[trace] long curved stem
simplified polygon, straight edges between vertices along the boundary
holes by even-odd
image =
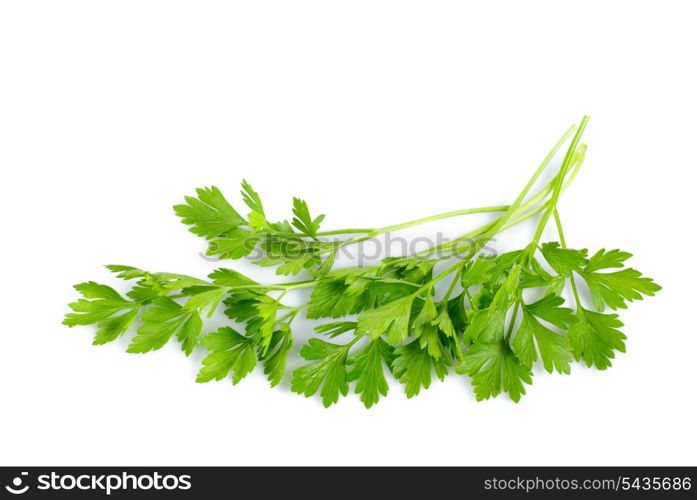
[[[336,247],[344,247],[371,239],[381,234],[447,218],[465,215],[500,212],[506,212],[503,216],[497,219],[490,225],[485,225],[487,231],[495,233],[499,230],[495,229],[497,224],[504,226],[509,218],[517,212],[545,198],[553,188],[552,181],[525,204],[521,204],[530,190],[543,172],[549,165],[556,154],[566,141],[576,129],[575,124],[567,130],[552,148],[528,182],[526,186],[512,205],[506,205],[482,207],[452,211],[434,215],[398,224],[383,227],[372,230],[363,235],[340,242]],[[463,235],[463,239],[469,238],[471,235]],[[432,249],[441,248],[439,246]]]
[[[552,180],[532,198],[520,206],[517,212],[519,214],[503,225],[499,231],[503,231],[533,217],[547,208],[547,203],[540,204],[541,201],[551,193],[554,187],[555,180]],[[446,250],[452,247],[459,248],[454,246],[464,240],[470,240],[482,234],[491,228],[499,220],[497,219],[471,232],[438,246],[421,252],[420,255],[437,250]],[[578,173],[585,157],[586,145],[583,144],[578,147],[576,157],[562,187],[562,193],[569,187]]]
[[[557,181],[554,187],[553,193],[547,209],[543,214],[532,241],[530,248],[534,250],[549,219],[556,207],[563,185],[563,179],[574,158],[582,135],[589,119],[588,115],[584,115],[567,152],[560,168]]]

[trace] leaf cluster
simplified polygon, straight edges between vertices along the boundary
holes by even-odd
[[[505,393],[517,403],[533,380],[536,365],[548,373],[569,374],[574,361],[602,370],[609,368],[617,352],[625,352],[625,336],[618,313],[632,302],[655,294],[661,286],[626,264],[632,254],[623,251],[601,249],[591,255],[586,249],[567,249],[556,204],[559,196],[582,162],[585,146],[578,143],[586,119],[578,128],[570,130],[556,148],[575,130],[575,134],[558,174],[549,185],[530,198],[528,192],[555,152],[551,152],[518,198],[498,219],[453,241],[479,236],[471,255],[453,260],[452,253],[430,258],[417,254],[384,259],[378,266],[335,268],[334,256],[339,249],[371,237],[387,229],[350,229],[320,232],[324,215],[313,216],[304,200],[293,198],[292,219],[270,222],[258,193],[244,180],[241,197],[250,211],[243,217],[216,187],[201,188],[173,209],[190,231],[206,240],[209,255],[235,260],[247,256],[257,265],[273,266],[280,275],[306,274],[308,279],[262,285],[234,269],[219,268],[203,279],[180,274],[147,271],[124,265],[106,266],[115,276],[131,285],[123,295],[110,286],[90,281],[74,286],[81,297],[71,304],[64,325],[96,325],[94,344],[106,344],[134,330],[126,351],[137,354],[158,350],[174,339],[188,357],[198,347],[207,351],[195,381],[231,380],[235,385],[260,366],[272,387],[284,380],[289,355],[297,349],[292,323],[299,314],[317,322],[315,334],[297,350],[306,363],[291,372],[290,389],[307,397],[317,394],[328,407],[353,390],[368,409],[389,393],[389,378],[399,381],[409,399],[450,373],[469,378],[478,401]],[[542,214],[536,233],[526,248],[497,255],[483,253],[484,244],[498,233],[537,214]],[[560,240],[539,243],[546,223],[554,215]],[[285,295],[299,289],[310,289],[309,298],[299,306],[285,305]],[[204,323],[219,310],[231,323],[211,332]],[[400,228],[453,215],[449,213],[391,227]],[[325,235],[348,235],[327,241]],[[462,214],[485,211],[477,208]]]

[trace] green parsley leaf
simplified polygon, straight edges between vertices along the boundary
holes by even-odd
[[[256,286],[260,284],[245,276],[241,273],[237,271],[225,268],[219,268],[208,276],[216,286],[217,285],[227,287],[233,287]]]
[[[242,180],[242,189],[241,193],[243,198],[244,203],[254,212],[256,213],[258,218],[265,219],[265,215],[263,205],[260,197],[258,194],[246,180]]]
[[[380,338],[370,342],[359,352],[348,360],[350,368],[348,374],[348,381],[356,381],[355,392],[359,396],[367,409],[379,401],[380,395],[386,396],[389,388],[384,373],[383,363],[389,368],[395,359],[394,348]]]
[[[513,401],[518,402],[525,393],[524,384],[532,384],[532,372],[516,356],[506,342],[501,341],[493,343],[481,342],[473,344],[465,353],[463,360],[456,369],[457,373],[470,375],[477,400],[481,401],[496,396],[502,392],[506,392]]]
[[[337,322],[329,323],[315,327],[315,331],[326,336],[330,338],[334,338],[346,332],[351,331],[356,329],[357,323],[353,321],[341,321]]]
[[[324,214],[320,215],[313,219],[310,214],[308,206],[306,202],[298,198],[293,198],[293,212],[294,216],[292,223],[301,233],[311,237],[316,237],[321,223],[326,218]]]
[[[603,248],[589,260],[588,265],[579,273],[585,280],[592,297],[594,306],[598,311],[602,312],[606,306],[613,310],[627,307],[626,301],[642,300],[642,294],[652,296],[662,288],[650,278],[642,276],[640,272],[631,268],[609,273],[599,273],[598,270],[623,267],[623,262],[631,256],[631,254],[617,250],[606,252]]]
[[[309,397],[313,395],[321,388],[320,392],[324,406],[328,407],[337,402],[340,394],[345,396],[348,392],[347,357],[351,344],[345,345],[334,344],[317,339],[310,339],[308,343],[300,349],[300,354],[304,359],[317,362],[299,368],[294,371],[291,386],[292,391]]]
[[[380,307],[363,313],[359,317],[356,331],[357,335],[369,335],[373,341],[384,334],[388,343],[392,344],[396,344],[405,340],[409,334],[409,323],[414,295],[410,295],[396,300]]]
[[[523,365],[531,368],[537,359],[537,351],[538,349],[545,369],[550,373],[555,370],[561,373],[570,374],[570,363],[572,359],[568,338],[564,335],[555,332],[541,324],[527,309],[524,309],[522,322],[516,333],[511,345],[513,351]]]
[[[496,264],[495,260],[480,257],[477,258],[467,265],[461,276],[461,285],[466,289],[476,285],[488,282],[492,279],[492,271]]]
[[[84,298],[68,305],[75,312],[67,314],[63,323],[68,326],[83,325],[98,323],[103,320],[109,319],[119,312],[127,311],[137,307],[137,304],[126,299],[113,289],[113,288],[92,281],[79,284],[74,287]]]
[[[273,334],[267,350],[264,354],[260,356],[264,364],[264,372],[268,379],[272,387],[278,385],[284,377],[287,359],[288,354],[293,345],[293,341],[290,329],[287,323],[282,323],[277,330]]]
[[[117,277],[121,279],[128,280],[139,278],[143,278],[148,277],[149,273],[140,269],[131,266],[121,265],[106,265],[105,267],[112,272],[116,274]]]
[[[162,348],[174,334],[182,344],[182,349],[188,356],[193,350],[198,341],[202,326],[201,318],[196,311],[185,309],[171,299],[164,297],[160,297],[153,300],[154,305],[142,315],[142,324],[128,347],[126,352],[137,353],[143,353]]]
[[[524,305],[525,311],[559,328],[566,328],[577,320],[571,308],[561,307],[564,302],[564,298],[554,295],[548,295],[534,303]]]
[[[611,361],[614,357],[614,351],[625,352],[625,336],[618,328],[624,326],[616,314],[605,314],[583,309],[579,313],[579,321],[570,326],[568,334],[571,348],[576,360],[583,360],[589,368],[594,365],[598,369],[603,370],[611,366]]]
[[[560,275],[566,277],[570,277],[573,271],[580,271],[588,262],[587,256],[588,252],[586,249],[578,250],[569,249],[565,248],[561,248],[559,242],[544,243],[541,247],[541,251],[545,259],[554,270]]]
[[[436,360],[440,358],[442,353],[442,345],[439,338],[439,330],[437,324],[438,312],[433,302],[430,294],[426,299],[419,313],[413,321],[413,334],[415,338],[419,339],[419,344],[421,348],[427,350],[428,354]]]
[[[183,308],[187,310],[203,312],[208,311],[208,317],[212,316],[218,306],[229,291],[230,288],[218,286],[198,286],[185,289],[184,292],[191,295]]]
[[[216,256],[222,259],[229,259],[236,260],[251,254],[261,240],[261,237],[253,232],[242,228],[233,228],[224,233],[210,240],[206,254],[210,256]]]
[[[184,224],[191,226],[190,231],[207,239],[212,239],[230,231],[245,223],[245,221],[228,202],[216,186],[196,189],[197,197],[185,196],[186,204],[176,205],[174,209],[176,214],[181,217]]]
[[[409,343],[395,348],[394,353],[396,356],[392,364],[392,369],[393,373],[398,380],[405,385],[405,392],[408,398],[418,395],[422,387],[425,389],[429,389],[432,379],[432,373],[435,371],[436,376],[442,381],[447,374],[450,361],[446,356],[436,359],[430,356],[426,350],[421,348],[419,341],[413,341]]]
[[[226,377],[232,372],[233,385],[237,383],[255,368],[257,360],[252,339],[244,336],[229,327],[222,327],[215,332],[207,335],[201,341],[202,345],[210,351],[203,361],[203,365],[197,374],[196,381],[200,383],[215,380],[221,380]]]

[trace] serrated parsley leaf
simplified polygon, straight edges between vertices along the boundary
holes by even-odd
[[[261,199],[259,195],[246,180],[243,180],[241,193],[245,204],[262,219],[265,218],[265,215]]]
[[[197,374],[196,381],[200,383],[214,380],[221,380],[226,377],[232,372],[233,385],[236,384],[253,370],[257,362],[254,343],[251,339],[240,334],[229,327],[223,327],[205,337],[200,341],[210,352],[204,359],[202,367]]]
[[[256,321],[248,323],[247,333],[254,332],[259,345],[259,348],[262,354],[266,353],[270,345],[275,328],[279,304],[277,300],[267,296],[261,296],[255,305],[258,316]]]
[[[135,308],[139,305],[123,297],[111,287],[99,284],[91,281],[73,286],[84,298],[68,305],[75,312],[67,314],[63,322],[66,326],[85,325],[94,324],[111,317],[120,312]]]
[[[348,381],[356,381],[355,393],[360,394],[360,398],[367,409],[379,401],[380,395],[386,396],[388,392],[388,385],[384,373],[383,363],[390,368],[394,360],[394,348],[380,338],[368,343],[365,347],[349,360]]]
[[[585,267],[585,272],[592,272],[603,269],[614,268],[620,268],[624,266],[623,262],[632,257],[632,254],[616,249],[608,251],[601,249],[592,256]]]
[[[419,342],[420,347],[427,350],[428,354],[436,360],[440,358],[442,354],[442,346],[439,337],[439,329],[436,325],[436,320],[438,317],[438,312],[432,300],[430,294],[426,299],[419,313],[413,321],[413,335]]]
[[[306,253],[297,257],[293,256],[289,256],[279,261],[273,261],[273,265],[277,265],[276,274],[288,276],[289,275],[296,275],[305,269],[309,269],[322,262],[320,257],[313,253]],[[254,261],[257,263],[260,261]]]
[[[357,312],[360,308],[359,304],[361,300],[360,295],[346,292],[349,287],[346,283],[344,277],[335,278],[329,277],[319,282],[312,292],[306,314],[309,319],[315,319],[327,317],[336,318],[345,316]]]
[[[223,302],[226,307],[224,314],[229,318],[235,321],[241,322],[245,322],[255,318],[258,314],[257,305],[263,296],[257,293],[247,292],[231,293]]]
[[[216,256],[222,259],[230,259],[234,260],[239,259],[248,255],[254,250],[261,239],[261,237],[251,231],[237,227],[229,230],[224,234],[218,236],[209,241],[209,245],[206,254],[212,256]]]
[[[512,349],[523,365],[531,368],[537,359],[537,349],[539,351],[545,370],[551,373],[555,370],[561,373],[570,373],[570,363],[573,359],[570,349],[568,338],[564,335],[554,332],[540,323],[531,313],[524,309],[522,322],[515,335],[511,344]]]
[[[395,344],[403,341],[409,336],[409,323],[414,295],[410,295],[393,301],[378,308],[365,312],[358,317],[358,323],[356,331],[357,335],[365,335],[370,336],[373,341],[384,334],[388,343]]]
[[[304,359],[317,362],[299,368],[294,371],[291,386],[292,391],[309,397],[313,395],[321,388],[320,392],[324,406],[328,407],[337,402],[340,394],[345,396],[348,392],[347,357],[350,345],[340,345],[327,342],[317,339],[310,339],[306,345],[300,350],[300,354]]]
[[[466,343],[478,341],[489,343],[497,342],[503,338],[506,314],[515,300],[520,270],[520,266],[516,266],[508,275],[493,295],[493,296],[484,288],[479,292],[483,295],[480,298],[488,301],[490,296],[490,302],[486,308],[473,311],[470,316],[464,339]]]
[[[408,398],[418,395],[422,387],[425,389],[429,389],[432,379],[432,373],[435,371],[436,376],[442,381],[447,374],[450,361],[445,355],[437,360],[430,356],[426,350],[421,348],[419,341],[413,341],[409,343],[395,348],[394,352],[395,358],[392,364],[392,369],[393,373],[401,383],[405,385],[405,392]]]
[[[565,302],[563,298],[556,295],[547,295],[536,302],[524,305],[525,311],[559,328],[566,328],[577,320],[572,309],[560,306]]]
[[[208,317],[212,316],[220,303],[229,291],[228,287],[210,286],[201,286],[185,289],[184,292],[190,297],[183,307],[187,310],[200,312],[205,314],[207,312]]]
[[[321,223],[325,217],[324,213],[314,218],[310,215],[309,209],[307,204],[304,200],[297,198],[293,198],[293,212],[294,216],[292,223],[299,231],[305,235],[312,237],[316,237]]]
[[[315,327],[315,331],[325,336],[330,338],[334,338],[348,331],[355,330],[357,323],[353,321],[341,321],[324,324]]]
[[[492,276],[492,271],[496,264],[495,259],[478,257],[466,266],[461,276],[461,284],[463,288],[467,289],[473,286],[488,282]]]
[[[465,352],[463,360],[457,368],[457,373],[470,375],[477,400],[482,400],[497,396],[502,392],[506,392],[513,401],[518,402],[525,393],[524,384],[532,384],[532,372],[516,356],[505,341],[493,343],[478,342],[474,344]]]
[[[456,336],[455,326],[451,318],[449,313],[448,304],[445,304],[436,318],[434,319],[432,324],[435,326],[448,337],[452,337]],[[464,309],[461,310],[464,312]]]
[[[642,300],[642,294],[652,296],[662,288],[650,278],[644,276],[637,270],[630,268],[608,273],[601,273],[596,271],[611,268],[619,268],[623,266],[623,262],[631,256],[631,254],[617,250],[606,252],[603,248],[589,260],[588,264],[580,273],[588,287],[595,307],[598,311],[602,312],[606,306],[613,310],[620,308],[625,309],[627,301]]]
[[[239,272],[231,269],[223,268],[219,268],[207,276],[211,279],[213,283],[220,286],[235,287],[240,287],[252,285],[257,287],[258,283]]]
[[[101,345],[115,340],[127,331],[138,315],[139,309],[137,308],[120,315],[113,316],[98,323],[98,329],[93,340],[93,345]]]
[[[185,309],[171,299],[164,297],[160,297],[153,300],[153,306],[142,315],[142,324],[128,347],[126,352],[137,353],[143,353],[162,348],[174,334],[182,344],[182,349],[188,356],[193,350],[198,341],[202,326],[202,322],[197,311]]]
[[[550,242],[542,244],[541,251],[545,259],[554,270],[561,276],[570,277],[573,271],[580,271],[588,262],[587,256],[588,252],[587,249],[578,250],[562,248],[558,242]]]
[[[207,239],[212,239],[230,231],[246,222],[228,202],[216,186],[196,189],[197,197],[185,196],[186,203],[174,206],[175,213],[182,218],[183,223],[190,226],[190,231]]]
[[[624,326],[616,314],[604,314],[584,309],[579,312],[579,321],[569,328],[568,335],[570,346],[576,360],[583,360],[587,366],[594,366],[601,370],[611,367],[611,361],[614,357],[614,350],[625,352],[624,335],[618,328]]]
[[[127,280],[139,278],[143,278],[149,275],[149,273],[145,271],[131,266],[121,265],[106,265],[105,267],[110,271],[116,274],[117,277],[121,279]]]
[[[267,351],[259,358],[263,360],[264,366],[264,372],[268,379],[272,387],[278,385],[284,377],[288,353],[293,346],[293,342],[290,328],[286,323],[282,323],[277,331],[274,332]]]

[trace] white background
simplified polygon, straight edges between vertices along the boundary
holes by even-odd
[[[1,464],[512,464],[692,464],[696,462],[694,283],[694,234],[696,98],[694,3],[671,1],[560,2],[266,1],[235,2],[131,1],[22,1],[0,4],[0,199],[2,218],[2,310],[0,354],[0,460]],[[66,328],[60,324],[76,282],[92,279],[115,284],[102,264],[117,263],[204,276],[215,267],[198,256],[204,244],[182,226],[169,208],[198,186],[216,184],[239,206],[238,183],[244,176],[264,196],[269,213],[287,218],[293,194],[327,214],[327,228],[388,224],[446,210],[511,201],[554,141],[585,112],[593,115],[584,140],[590,146],[585,166],[560,204],[571,246],[621,248],[636,254],[631,263],[665,287],[655,298],[634,304],[623,314],[629,349],[605,373],[575,365],[572,376],[539,374],[519,405],[502,397],[477,404],[466,377],[452,377],[409,401],[394,382],[389,397],[367,412],[353,395],[327,411],[316,398],[304,399],[284,387],[272,390],[259,372],[238,384],[193,382],[201,353],[186,359],[175,344],[150,355],[125,354],[126,341],[91,347],[92,327]],[[464,218],[440,226],[452,237],[473,224]]]

